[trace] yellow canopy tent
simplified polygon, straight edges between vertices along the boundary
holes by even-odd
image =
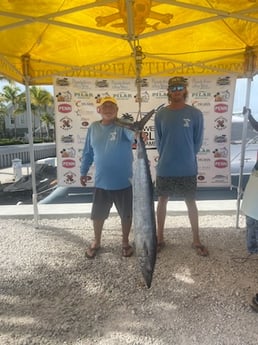
[[[153,1],[149,0],[71,0],[67,1],[63,0],[1,0],[0,9],[0,73],[1,73],[23,84],[26,76],[30,85],[51,84],[53,75],[63,75],[81,77],[133,77],[136,73],[135,60],[142,59],[141,76],[179,74],[186,75],[220,73],[235,73],[239,76],[245,76],[247,71],[257,74],[256,54],[258,47],[258,3],[253,0],[226,1],[216,0]],[[252,59],[246,62],[251,54]]]
[[[40,0],[0,0],[0,73],[27,86],[27,101],[30,105],[28,85],[52,84],[52,75],[60,75],[80,77],[120,78],[134,77],[139,81],[141,77],[160,75],[168,76],[177,74],[184,75],[217,74],[233,73],[240,77],[244,76],[250,78],[258,72],[257,56],[258,44],[258,3],[254,0],[230,0],[226,1],[216,0],[153,1],[149,0]],[[35,196],[35,180],[33,188]],[[137,83],[139,93],[140,83]],[[33,203],[36,211],[36,202]],[[29,135],[33,130],[29,129]],[[33,151],[31,157],[33,162]]]

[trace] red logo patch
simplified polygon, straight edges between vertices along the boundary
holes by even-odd
[[[214,106],[214,111],[217,113],[224,113],[228,111],[228,105],[226,104],[220,103]]]
[[[62,166],[65,168],[70,168],[68,169],[73,168],[75,167],[75,161],[71,159],[66,159],[62,161]]]
[[[219,159],[215,161],[214,164],[216,168],[224,168],[228,166],[228,164],[227,160],[221,159]]]
[[[58,111],[62,113],[68,113],[72,111],[72,106],[70,104],[66,103],[61,103],[63,104],[59,104],[58,107]]]

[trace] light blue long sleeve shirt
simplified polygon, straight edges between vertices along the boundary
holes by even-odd
[[[132,146],[134,139],[134,135],[133,131],[120,127],[114,124],[104,125],[99,121],[97,121],[92,123],[88,130],[85,142],[80,169],[81,176],[85,176],[87,174],[90,167],[94,161],[95,169],[95,187],[110,190],[117,190],[126,188],[131,185],[132,173],[132,163],[133,159]]]
[[[159,153],[159,160],[157,166],[157,176],[195,176],[198,172],[196,155],[199,151],[202,144],[203,136],[203,130],[204,124],[202,111],[186,104],[183,109],[178,110],[170,109],[167,107],[161,109],[155,116],[155,137],[157,149]]]

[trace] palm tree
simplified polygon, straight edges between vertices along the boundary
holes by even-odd
[[[50,135],[49,136],[50,129],[50,125],[54,126],[55,124],[55,120],[53,114],[47,113],[46,113],[41,116],[42,124],[43,122],[46,126],[47,136],[49,139]],[[52,139],[54,139],[53,137]]]
[[[19,95],[18,106],[15,112],[17,114],[26,113],[27,111],[26,95],[25,92],[23,92]],[[36,123],[35,119],[36,115],[36,109],[34,105],[35,104],[31,104],[31,111],[34,116],[33,116],[32,120],[32,124],[33,136],[36,128]]]
[[[10,113],[11,119],[13,119],[14,123],[14,135],[16,139],[16,134],[17,130],[16,125],[16,111],[18,107],[18,103],[20,98],[20,88],[14,85],[15,84],[9,84],[11,85],[6,85],[3,87],[3,91],[0,95],[0,97],[1,101],[5,103],[6,105],[11,104]]]
[[[8,114],[8,109],[6,105],[2,103],[0,103],[0,132],[3,137],[4,137],[6,133],[5,118]]]
[[[30,88],[31,98],[31,102],[35,109],[35,114],[37,114],[39,118],[40,122],[40,127],[39,125],[40,133],[40,137],[42,136],[41,127],[42,120],[41,118],[44,113],[44,115],[48,114],[49,108],[53,105],[54,101],[53,97],[48,91],[41,88],[39,87],[33,86]]]

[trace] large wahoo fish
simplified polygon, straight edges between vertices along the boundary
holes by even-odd
[[[150,288],[156,260],[156,250],[157,246],[156,231],[156,225],[154,205],[153,186],[147,154],[144,141],[142,137],[141,132],[147,122],[155,112],[157,110],[153,109],[139,121],[130,124],[120,120],[115,121],[117,124],[128,128],[135,131],[137,142],[133,174],[133,214],[134,234],[136,254],[143,277],[148,288]]]

